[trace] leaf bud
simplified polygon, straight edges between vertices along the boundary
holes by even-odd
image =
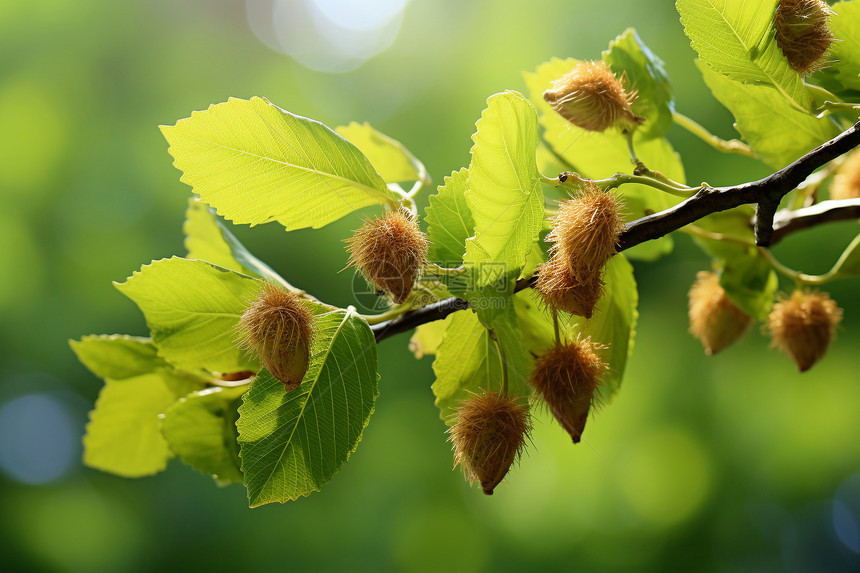
[[[834,40],[834,36],[828,26],[828,21],[833,12],[824,0],[780,0],[774,18],[775,36],[777,44],[794,70],[801,73],[812,73],[824,67],[826,53]]]
[[[689,309],[690,333],[701,341],[708,356],[715,354],[732,344],[744,334],[752,322],[752,318],[736,306],[729,298],[721,285],[717,274],[706,271],[700,271],[689,292]]]
[[[364,275],[367,280],[381,290],[390,293],[395,303],[400,304],[406,300],[419,276],[427,257],[428,245],[426,236],[420,229],[413,215],[408,211],[402,209],[388,212],[384,217],[376,217],[365,222],[347,242],[350,255],[350,264],[354,266]]]
[[[554,218],[552,229],[546,240],[554,243],[551,250],[566,261],[574,278],[582,283],[591,279],[595,273],[600,271],[609,259],[615,254],[619,235],[626,226],[621,215],[622,203],[618,196],[612,192],[601,189],[592,181],[588,180],[582,190],[573,198],[559,203],[557,213]]]
[[[310,347],[314,331],[313,316],[299,295],[287,291],[270,283],[265,283],[256,299],[251,302],[239,320],[238,327],[240,347],[257,355],[267,370],[285,385],[287,392],[299,386],[308,368]]]
[[[842,309],[825,293],[796,290],[789,297],[775,303],[768,319],[767,327],[772,338],[772,346],[777,347],[794,361],[801,372],[808,370],[823,356],[835,335],[836,327],[842,319]]]
[[[554,110],[576,126],[589,131],[602,132],[615,125],[623,130],[630,130],[645,121],[632,111],[631,105],[636,100],[636,92],[626,92],[622,82],[615,77],[609,67],[600,62],[580,62],[570,72],[553,82],[552,87],[544,92],[543,97]]]
[[[506,396],[485,391],[481,394],[464,400],[457,410],[455,423],[448,431],[450,441],[453,445],[455,465],[460,465],[470,483],[478,481],[486,495],[492,495],[494,489],[504,478],[514,461],[520,456],[530,429],[527,407],[516,396]]]
[[[600,277],[600,271],[596,272],[582,283],[574,277],[569,266],[566,261],[556,254],[547,262],[536,268],[537,280],[534,288],[541,294],[546,305],[551,308],[589,319],[593,314],[594,308],[599,300],[603,293],[604,283]]]
[[[538,359],[529,380],[530,385],[547,405],[555,418],[570,435],[574,443],[578,443],[581,439],[591,407],[595,399],[595,392],[609,366],[599,357],[599,351],[607,347],[591,342],[590,337],[550,347]]]

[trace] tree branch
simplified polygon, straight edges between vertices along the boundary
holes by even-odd
[[[860,145],[860,121],[852,127],[780,170],[759,180],[734,186],[722,187],[705,186],[690,198],[664,211],[630,222],[619,237],[617,251],[620,252],[647,241],[656,239],[711,214],[747,204],[756,204],[758,208],[755,227],[757,245],[766,246],[792,232],[825,222],[860,217],[860,200],[827,201],[813,207],[788,212],[776,210],[780,200],[821,166]],[[453,297],[406,313],[392,320],[372,326],[377,342],[429,322],[442,319],[453,312],[470,308],[464,299]],[[533,286],[533,278],[517,281],[515,292]]]
[[[787,235],[794,232],[816,226],[822,223],[860,219],[860,199],[847,199],[843,200],[828,200],[809,207],[794,210],[782,209],[775,214],[773,226],[774,230],[771,244],[775,244]]]

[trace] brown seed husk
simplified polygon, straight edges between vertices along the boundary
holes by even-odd
[[[828,26],[828,21],[833,12],[824,0],[780,0],[774,19],[775,37],[778,45],[794,70],[803,73],[812,73],[824,67],[827,52],[835,38]]]
[[[741,337],[752,323],[752,319],[729,300],[724,289],[719,285],[719,278],[714,272],[700,271],[689,292],[689,308],[690,332],[703,343],[707,355],[713,355],[732,344]]]
[[[574,443],[578,443],[582,437],[590,409],[595,398],[595,392],[609,366],[601,360],[598,351],[606,347],[591,342],[591,337],[572,341],[551,347],[539,357],[529,380],[538,395],[547,405],[553,415],[571,437]]]
[[[543,97],[552,108],[566,119],[578,127],[591,131],[602,132],[613,126],[629,130],[645,121],[633,112],[631,106],[636,98],[636,92],[626,92],[622,82],[616,79],[609,67],[601,62],[580,62],[570,72],[553,82],[552,87],[544,92]]]
[[[827,293],[819,293],[795,290],[790,297],[775,303],[769,317],[767,326],[772,338],[772,346],[777,347],[794,361],[801,372],[808,370],[824,355],[831,341],[835,337],[836,327],[842,319],[842,311]]]
[[[518,397],[501,395],[487,391],[463,401],[457,411],[455,424],[449,429],[449,440],[453,443],[455,466],[460,465],[470,483],[478,481],[486,495],[492,495],[494,489],[504,478],[513,463],[521,454],[530,430],[530,426],[527,408]]]
[[[251,302],[239,320],[238,327],[240,347],[257,355],[267,370],[285,385],[287,392],[299,386],[307,370],[309,362],[309,351],[314,331],[313,316],[299,296],[270,283],[265,283],[256,299]]]
[[[554,243],[551,251],[566,261],[575,280],[583,283],[593,279],[594,274],[599,272],[610,258],[615,255],[619,235],[626,227],[621,215],[622,203],[618,196],[610,191],[605,191],[589,180],[576,197],[559,203],[551,231],[547,236],[546,240]]]
[[[537,268],[537,280],[534,288],[541,294],[546,305],[551,308],[583,317],[587,319],[592,317],[596,305],[603,293],[604,283],[600,278],[601,272],[597,271],[588,278],[585,282],[581,282],[574,277],[567,261],[555,254],[550,260]]]
[[[846,159],[839,168],[830,187],[830,198],[839,200],[846,199],[860,198],[860,152],[853,151]]]
[[[356,267],[367,279],[379,289],[390,293],[396,305],[403,303],[409,295],[427,258],[428,245],[426,236],[419,228],[410,212],[403,210],[391,211],[381,218],[377,217],[366,221],[347,242],[350,255],[350,264]]]

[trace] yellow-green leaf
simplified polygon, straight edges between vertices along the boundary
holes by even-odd
[[[193,112],[190,118],[182,119],[173,126],[161,126],[162,131],[169,143],[175,166],[183,172],[182,181],[192,186],[196,193],[228,220],[254,225],[278,220],[289,230],[308,227],[319,228],[365,206],[388,203],[397,199],[364,155],[352,144],[321,123],[285,111],[258,97],[248,100],[232,98],[226,102],[212,105],[207,110]]]

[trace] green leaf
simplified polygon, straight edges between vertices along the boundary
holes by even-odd
[[[468,171],[465,167],[444,178],[443,184],[439,186],[436,194],[430,196],[425,218],[427,225],[427,233],[430,244],[428,258],[442,266],[455,267],[460,265],[466,250],[466,240],[474,234],[475,224],[466,199]]]
[[[735,116],[735,127],[742,137],[765,163],[774,168],[781,168],[837,134],[840,130],[827,118],[817,118],[794,108],[777,92],[769,86],[740,83],[714,71],[704,64],[696,62],[714,96]]]
[[[195,469],[213,476],[220,484],[242,482],[242,475],[240,471],[236,429],[235,424],[240,397],[245,393],[247,387],[227,388],[214,387],[199,391],[182,398],[165,411],[161,425],[161,431],[171,450],[184,462]]]
[[[107,380],[98,397],[83,439],[84,449],[84,462],[87,466],[126,477],[140,477],[157,473],[165,469],[167,461],[171,456],[168,445],[161,433],[159,416],[177,399],[163,375],[152,373],[119,380]]]
[[[745,256],[739,256],[725,260],[720,275],[720,284],[725,290],[728,297],[735,305],[757,321],[764,321],[770,313],[778,286],[778,279],[769,261],[756,253]]]
[[[248,251],[217,217],[212,208],[193,196],[189,201],[184,228],[185,237],[185,246],[188,251],[187,258],[203,260],[217,266],[266,279],[272,282],[291,288],[289,284],[275,271]]]
[[[523,96],[515,92],[506,92],[491,96],[480,120],[476,123],[477,131],[473,136],[472,159],[468,172],[468,188],[465,193],[467,202],[475,222],[475,236],[467,241],[465,261],[478,271],[476,280],[479,287],[490,285],[504,275],[518,275],[541,228],[544,215],[544,202],[535,158],[538,139],[537,117],[534,109]]]
[[[353,144],[364,154],[386,183],[393,183],[414,181],[429,182],[429,176],[423,164],[398,141],[387,136],[374,129],[369,123],[362,123],[353,122],[346,126],[337,127],[335,131]]]
[[[448,326],[453,319],[456,313],[448,315],[444,320],[440,320],[420,325],[416,328],[410,339],[409,345],[409,349],[414,355],[416,359],[420,359],[427,355],[435,355],[441,343]]]
[[[860,234],[854,238],[854,239],[844,251],[837,262],[834,266],[831,272],[836,275],[843,277],[860,276]]]
[[[230,99],[177,122],[175,126],[160,126],[169,143],[175,166],[183,172],[182,181],[190,185],[202,200],[216,208],[219,214],[237,223],[259,224],[277,220],[290,230],[308,227],[319,228],[365,206],[389,203],[397,200],[397,195],[389,189],[365,156],[353,145],[321,123],[289,113],[258,97],[248,100]]]
[[[609,44],[609,50],[603,52],[603,59],[617,77],[626,76],[626,86],[637,91],[637,98],[632,107],[634,113],[647,120],[637,131],[642,139],[661,137],[666,133],[673,122],[674,103],[669,79],[664,68],[664,63],[642,42],[634,28],[629,28]]]
[[[597,342],[609,345],[608,349],[602,352],[603,358],[609,365],[609,371],[604,377],[600,390],[601,399],[607,401],[618,391],[621,385],[627,361],[632,353],[635,337],[635,329],[638,318],[638,292],[632,266],[624,256],[619,254],[613,257],[606,266],[603,279],[606,284],[606,292],[597,304],[593,318],[585,323],[583,332]]]
[[[437,349],[433,367],[436,379],[432,386],[440,416],[448,425],[452,424],[456,410],[462,400],[481,390],[499,391],[502,386],[503,376],[502,363],[496,343],[491,339],[487,328],[472,311],[455,312],[447,326],[442,342]],[[512,304],[494,318],[493,328],[499,341],[503,345],[508,365],[509,393],[520,396],[528,396],[531,392],[527,381],[532,368],[532,360],[523,347],[516,315]]]
[[[119,380],[150,373],[168,365],[157,355],[157,349],[151,339],[126,335],[90,335],[84,337],[79,341],[70,340],[70,346],[80,361],[92,372],[98,377]]]
[[[677,0],[676,5],[687,35],[702,61],[711,67],[716,72],[738,81],[758,85],[772,86],[790,106],[800,111],[811,111],[813,101],[799,74],[793,70],[777,44],[772,23],[779,0]]]
[[[114,286],[136,303],[143,313],[161,357],[182,369],[193,371],[201,369],[222,372],[233,372],[259,369],[258,363],[238,348],[236,326],[248,303],[257,296],[261,284],[255,279],[202,261],[174,258],[155,261],[144,266],[123,283]]]
[[[694,242],[712,257],[725,260],[740,257],[757,256],[752,222],[756,209],[750,205],[743,205],[736,208],[711,214],[697,221],[695,226],[723,235],[728,238],[743,241],[749,244],[748,246],[733,241],[717,240],[709,239],[693,235]]]
[[[251,507],[273,502],[286,502],[317,491],[330,480],[355,449],[372,412],[378,392],[376,343],[368,324],[350,309],[327,312],[315,317],[316,330],[308,372],[299,388],[287,393],[282,383],[264,369],[252,383],[239,409],[238,429],[241,461]]]
[[[187,258],[202,260],[217,266],[245,274],[253,274],[237,261],[225,239],[214,215],[207,204],[192,196],[189,200],[183,231],[185,238],[184,245],[187,251]]]
[[[836,13],[830,20],[830,28],[834,35],[839,41],[833,43],[827,60],[833,60],[833,65],[827,70],[835,73],[836,78],[846,89],[860,90],[860,3],[851,1],[834,3],[832,8]]]
[[[524,74],[531,101],[538,110],[541,124],[544,128],[544,139],[554,154],[583,176],[594,179],[607,178],[618,172],[631,173],[633,168],[625,138],[615,130],[598,133],[586,131],[571,124],[553,110],[543,99],[542,94],[557,79],[567,73],[579,62],[573,59],[553,59],[538,67],[535,73]],[[647,186],[634,184],[621,186],[620,191],[625,202],[624,217],[626,221],[632,221],[651,213],[662,211],[678,203],[681,199]],[[649,168],[660,171],[678,182],[685,182],[684,170],[679,157],[665,138],[654,138],[646,140],[636,140],[636,154]],[[650,242],[648,246],[631,250],[628,254],[637,258],[652,259],[662,253],[672,251],[672,238],[667,236]]]

